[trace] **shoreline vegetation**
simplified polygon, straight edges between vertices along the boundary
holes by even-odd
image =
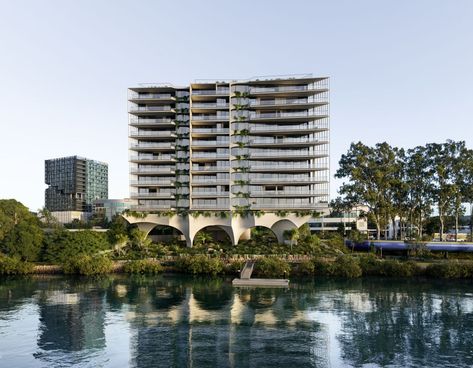
[[[22,261],[17,258],[0,256],[0,276],[47,274],[57,274],[93,276],[115,273],[153,275],[164,273],[181,273],[195,275],[206,275],[210,276],[227,275],[238,277],[238,273],[247,259],[257,259],[253,276],[270,278],[279,277],[328,277],[349,279],[370,276],[402,278],[414,278],[421,277],[443,279],[473,279],[473,260],[452,259],[448,260],[431,260],[427,261],[417,260],[382,259],[374,254],[343,254],[333,258],[304,256],[259,256],[253,255],[225,258],[200,254],[158,258],[151,258],[136,260],[112,260],[105,256],[90,257],[78,257],[63,265],[53,264],[40,264]]]

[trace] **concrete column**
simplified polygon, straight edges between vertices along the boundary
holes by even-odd
[[[248,229],[244,231],[241,235],[239,240],[250,240],[251,238],[251,229]]]

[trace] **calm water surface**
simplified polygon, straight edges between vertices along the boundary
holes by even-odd
[[[228,280],[196,279],[167,275],[156,277],[133,277],[115,276],[98,279],[82,279],[50,276],[0,280],[0,367],[259,367],[473,367],[473,285],[467,282],[395,281],[388,279],[368,279],[349,281],[293,281],[289,289],[261,289],[245,290],[232,288]]]

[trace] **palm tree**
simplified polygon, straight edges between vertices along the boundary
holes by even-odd
[[[196,245],[202,246],[207,244],[213,242],[213,237],[208,233],[204,231],[200,231],[200,232],[196,234],[194,241],[195,241]]]

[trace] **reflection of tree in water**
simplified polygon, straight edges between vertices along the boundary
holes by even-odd
[[[449,283],[447,285],[426,283],[387,283],[366,280],[358,293],[366,293],[367,297],[362,308],[357,308],[355,303],[346,303],[342,321],[342,333],[339,337],[344,359],[355,366],[361,366],[368,363],[375,363],[383,366],[391,364],[425,366],[471,366],[473,362],[473,355],[464,353],[470,351],[473,344],[473,317],[470,305],[465,309],[465,289],[461,287],[457,288]]]
[[[233,290],[229,283],[225,283],[224,280],[216,278],[196,278],[193,284],[192,291],[194,299],[198,302],[199,307],[205,310],[211,311],[212,310],[219,310],[228,306],[232,298]]]
[[[30,302],[38,287],[38,281],[30,278],[2,278],[0,281],[0,319],[3,319],[2,314],[8,312],[17,310],[24,304]]]

